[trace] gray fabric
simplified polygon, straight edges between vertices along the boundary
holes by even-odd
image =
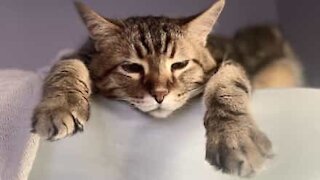
[[[39,98],[41,83],[41,78],[34,73],[25,71],[13,70],[1,70],[0,73],[0,144],[0,180],[26,180],[28,176],[32,166],[38,146],[39,138],[36,136],[30,133],[32,109]]]

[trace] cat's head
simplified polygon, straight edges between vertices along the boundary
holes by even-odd
[[[94,43],[95,49],[97,53],[93,54],[91,62],[89,66],[92,74],[94,84],[99,92],[103,95],[126,101],[133,105],[140,110],[156,117],[166,117],[174,111],[182,106],[191,98],[202,92],[208,76],[213,69],[215,68],[216,64],[206,48],[206,39],[216,21],[224,6],[224,0],[219,0],[207,10],[197,15],[185,18],[149,17],[131,17],[126,19],[118,20],[109,19],[101,16],[81,3],[75,3],[80,15],[88,29],[90,37]]]

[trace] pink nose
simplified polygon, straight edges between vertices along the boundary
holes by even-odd
[[[169,91],[166,89],[162,89],[160,90],[156,90],[152,92],[152,95],[159,104],[163,102],[165,96],[168,95]]]

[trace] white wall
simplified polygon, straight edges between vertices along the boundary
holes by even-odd
[[[74,48],[83,41],[86,35],[86,31],[76,14],[71,0],[1,0],[0,11],[0,68],[11,67],[29,69],[35,69],[45,65],[53,58],[60,49],[67,48]],[[84,2],[105,15],[113,17],[124,17],[132,15],[160,15],[162,14],[175,16],[190,15],[207,8],[214,0],[85,0]],[[276,8],[274,0],[227,0],[227,5],[223,14],[217,27],[217,31],[226,34],[232,33],[237,28],[249,24],[261,22],[277,22],[277,17]]]

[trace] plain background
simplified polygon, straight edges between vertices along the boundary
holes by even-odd
[[[85,40],[87,32],[76,13],[71,0],[0,0],[0,68],[17,68],[31,70],[35,70],[49,64],[61,49],[78,47]],[[296,50],[304,65],[308,83],[314,86],[320,86],[320,73],[317,72],[320,67],[319,55],[316,50],[320,50],[320,1],[314,0],[303,1],[299,0],[227,0],[227,5],[214,31],[221,34],[230,35],[238,28],[248,25],[260,23],[270,23],[279,24],[283,29],[285,34]],[[215,0],[82,0],[88,5],[102,14],[108,17],[119,18],[134,15],[160,15],[181,16],[192,15],[208,7]]]

